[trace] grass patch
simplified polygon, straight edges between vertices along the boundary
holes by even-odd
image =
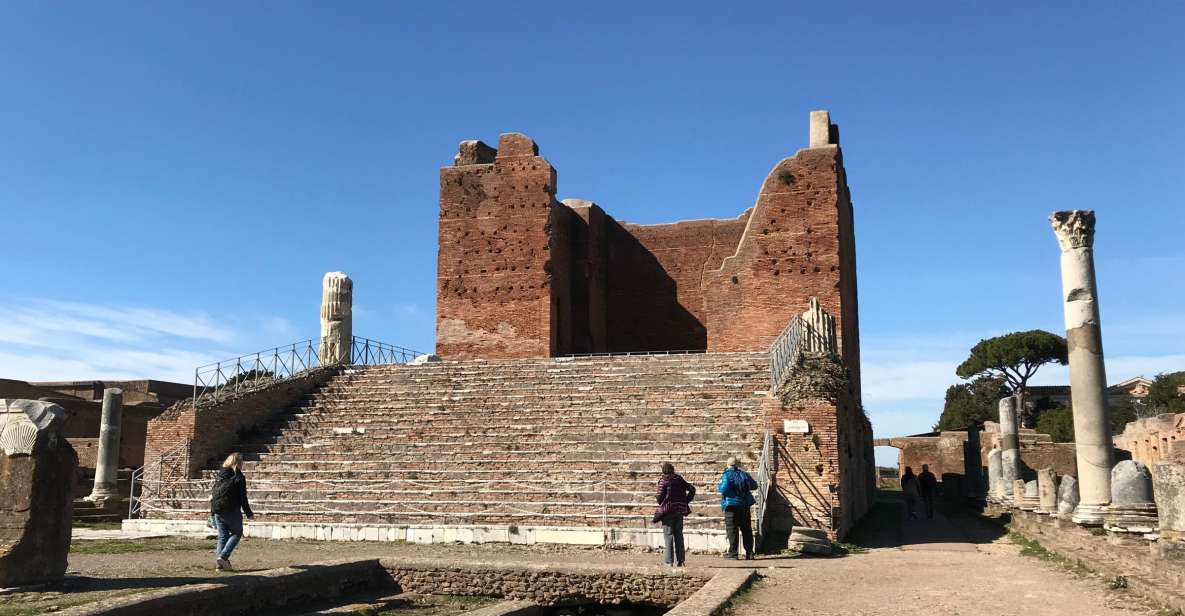
[[[95,530],[120,530],[122,527],[122,523],[118,521],[74,521],[72,525],[75,528],[81,528]]]
[[[1015,532],[1010,532],[1008,537],[1011,542],[1022,547],[1020,555],[1039,559],[1053,564],[1074,575],[1085,575],[1092,572],[1085,564],[1078,560],[1071,560],[1055,552],[1049,550],[1036,541]]]
[[[133,540],[91,540],[72,542],[70,551],[70,555],[95,555],[184,550],[207,550],[212,552],[214,545],[209,541],[193,539],[163,538],[149,538]]]
[[[833,549],[836,553],[841,555],[856,554],[863,554],[869,551],[867,547],[853,543],[845,542],[833,542]]]

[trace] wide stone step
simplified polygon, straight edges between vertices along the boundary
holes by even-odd
[[[655,527],[649,520],[649,513],[644,511],[623,514],[611,513],[604,515],[596,513],[556,513],[543,515],[526,512],[460,512],[448,513],[414,510],[364,514],[352,512],[319,511],[315,512],[274,509],[259,513],[267,519],[292,523],[400,525],[442,523],[459,523],[522,526],[565,526],[586,528],[590,527],[629,528]],[[154,519],[203,520],[208,516],[208,507],[175,508],[170,506],[152,511]],[[684,519],[684,529],[703,529],[722,530],[724,526],[722,515],[690,515]]]

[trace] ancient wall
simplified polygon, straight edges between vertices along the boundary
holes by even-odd
[[[787,515],[794,525],[826,529],[835,538],[842,538],[871,505],[875,492],[875,464],[873,454],[871,425],[854,396],[843,368],[831,360],[816,357],[805,359],[802,364],[779,389],[778,399],[770,401],[765,413],[765,429],[770,430],[779,448],[776,477],[777,493],[770,503],[774,532],[790,530],[778,526],[776,519]],[[785,420],[805,420],[808,432],[785,432]]]
[[[748,217],[747,212],[735,220],[701,220],[659,225],[624,224],[611,220],[607,223],[609,282],[608,323],[610,348],[615,351],[677,350],[702,350],[708,347],[702,284],[704,272],[719,268],[725,257],[734,253]]]
[[[794,316],[806,308],[809,297],[816,296],[824,309],[836,317],[841,354],[859,390],[858,323],[856,309],[855,251],[850,202],[840,148],[834,143],[826,143],[802,150],[778,163],[766,178],[735,254],[725,259],[720,269],[704,273],[704,282],[709,352],[765,349]]]
[[[539,155],[534,142],[523,134],[502,134],[497,152],[479,142],[463,142],[453,166],[440,169],[440,202],[437,307],[437,354],[452,359],[481,358],[540,357],[554,355],[553,315],[561,312],[553,303],[563,302],[565,293],[553,295],[552,225],[559,206],[555,199],[556,173],[549,163]]]
[[[1077,475],[1076,449],[1074,443],[1055,443],[1049,435],[1037,432],[1032,429],[1020,428],[1018,432],[1022,470],[1025,481],[1036,479],[1036,469],[1051,468],[1059,475]],[[985,422],[981,437],[981,458],[982,468],[987,468],[988,454],[999,441],[999,425],[994,422]]]
[[[590,201],[555,201],[556,173],[526,135],[503,134],[497,151],[477,141],[463,141],[454,166],[441,169],[437,320],[437,353],[450,359],[534,357],[581,353],[687,350],[716,352],[764,350],[814,296],[837,320],[840,353],[849,369],[854,394],[859,402],[860,384],[854,236],[851,203],[836,129],[825,112],[813,112],[811,146],[780,162],[766,178],[754,207],[732,220],[698,220],[662,225],[621,224]]]
[[[1173,414],[1169,413],[1140,419],[1126,424],[1124,432],[1114,437],[1114,446],[1131,452],[1132,459],[1150,466],[1153,462],[1169,460],[1185,461],[1185,413]]]

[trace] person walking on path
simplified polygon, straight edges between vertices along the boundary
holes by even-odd
[[[736,457],[730,457],[727,462],[728,467],[722,475],[718,488],[721,495],[721,507],[724,513],[729,546],[723,558],[733,560],[738,559],[738,533],[742,536],[746,560],[753,559],[753,533],[751,525],[751,507],[756,501],[751,492],[759,487],[757,482],[746,472],[738,468]]]
[[[241,470],[242,464],[242,457],[240,453],[232,453],[227,457],[217,475],[211,494],[211,513],[214,517],[218,538],[216,550],[216,570],[234,570],[228,560],[243,536],[243,514],[249,519],[255,519],[247,497],[246,480]]]
[[[921,473],[918,478],[920,494],[923,500],[926,515],[926,519],[933,519],[934,513],[934,498],[937,492],[938,483],[934,474],[929,471],[927,464],[923,464]]]
[[[658,480],[656,498],[658,505],[653,517],[653,521],[662,523],[665,546],[664,563],[669,566],[683,567],[685,559],[685,548],[683,532],[683,518],[691,513],[689,504],[694,498],[697,490],[676,473],[672,464],[666,461],[662,466],[662,477]]]
[[[904,496],[907,511],[909,519],[917,519],[917,515],[915,511],[916,503],[919,493],[919,482],[911,467],[906,466],[900,483],[902,492]]]

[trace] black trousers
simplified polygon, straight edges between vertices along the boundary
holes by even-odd
[[[738,533],[742,538],[745,555],[751,555],[753,551],[753,533],[751,525],[751,510],[749,506],[733,505],[727,507],[724,512],[726,529],[729,545],[727,555],[738,556]]]

